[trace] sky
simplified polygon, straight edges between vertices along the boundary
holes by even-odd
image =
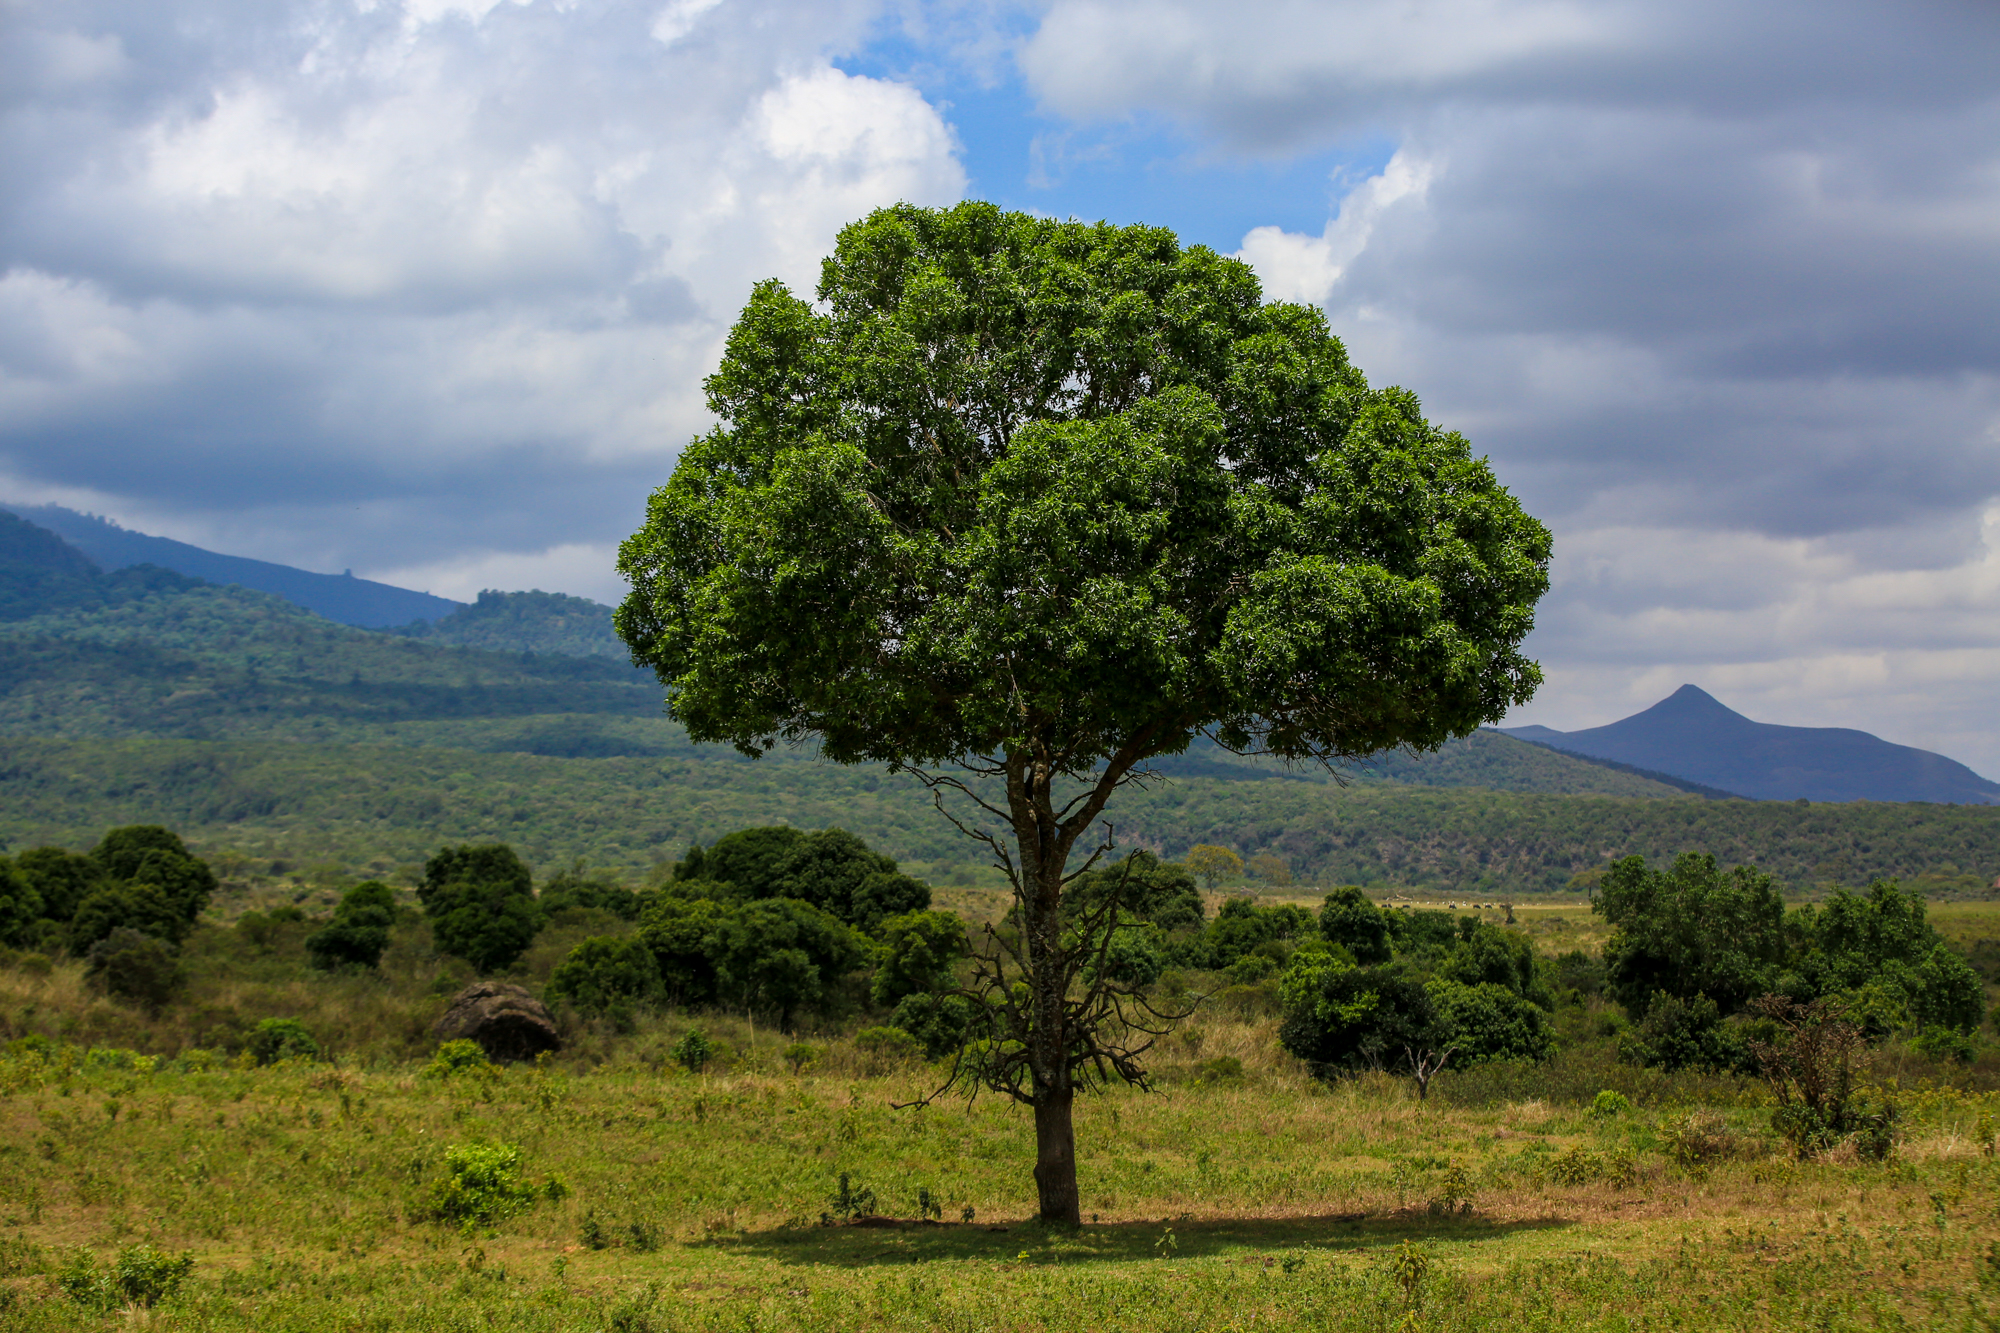
[[[971,196],[1054,215],[1159,224],[1253,264],[1271,297],[1319,303],[1370,380],[1412,388],[1433,420],[1462,431],[1555,538],[1554,582],[1529,643],[1548,682],[1510,721],[1573,729],[1616,720],[1692,681],[1759,721],[1862,728],[2000,774],[2000,6],[1984,1],[1627,0],[962,0],[11,0],[0,7],[0,500],[59,503],[215,549],[469,598],[481,588],[541,587],[617,601],[613,551],[706,416],[700,386],[753,282],[774,275],[805,291],[841,224],[897,199],[938,206]]]

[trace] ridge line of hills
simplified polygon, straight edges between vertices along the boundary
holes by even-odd
[[[420,859],[424,847],[476,838],[518,843],[538,860],[585,858],[638,869],[732,828],[761,823],[839,824],[935,873],[966,874],[974,853],[930,825],[936,816],[878,768],[840,768],[792,750],[753,763],[725,747],[694,744],[664,716],[653,676],[590,644],[611,635],[609,607],[554,594],[490,594],[428,626],[375,630],[341,625],[275,595],[138,565],[108,573],[55,535],[0,511],[0,769],[11,798],[0,811],[0,840],[76,842],[93,826],[158,820],[235,854],[359,865]],[[1563,889],[1627,850],[1660,857],[1691,849],[1761,862],[1798,886],[1895,872],[1958,896],[1982,894],[2000,867],[2000,810],[1916,805],[1809,806],[1741,799],[1686,779],[1485,729],[1421,758],[1390,751],[1347,773],[1299,771],[1201,746],[1157,765],[1169,782],[1123,800],[1119,833],[1168,854],[1200,840],[1278,855],[1302,878],[1495,894]]]

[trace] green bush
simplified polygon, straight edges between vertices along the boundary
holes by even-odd
[[[1614,1090],[1607,1089],[1598,1092],[1592,1102],[1591,1115],[1598,1119],[1609,1119],[1630,1113],[1632,1106],[1630,1100],[1623,1094]]]
[[[882,923],[877,970],[871,986],[871,997],[877,1006],[892,1007],[909,995],[949,988],[957,961],[969,953],[969,944],[962,920],[948,912],[922,911],[891,917]]]
[[[578,944],[552,973],[546,992],[549,999],[568,1003],[584,1015],[601,1016],[612,1010],[655,1003],[662,997],[663,986],[657,958],[639,936],[600,936],[587,939]]]
[[[424,880],[417,894],[431,922],[434,942],[439,950],[465,959],[482,973],[505,969],[521,958],[544,922],[543,912],[533,893],[530,872],[506,844],[465,845],[443,848],[426,862]]]
[[[55,1274],[59,1289],[77,1303],[94,1310],[110,1310],[124,1305],[150,1308],[173,1296],[190,1274],[195,1263],[191,1255],[171,1256],[147,1243],[121,1248],[109,1270],[99,1270],[94,1256],[88,1250],[78,1249],[68,1263]]]
[[[1948,1060],[1969,1065],[1978,1057],[1978,1044],[1966,1034],[1951,1027],[1931,1027],[1911,1042],[1912,1050],[1936,1060]]]
[[[491,1224],[528,1209],[539,1192],[521,1178],[523,1153],[511,1145],[476,1142],[448,1147],[444,1155],[445,1175],[434,1184],[430,1200],[433,1213],[440,1219],[467,1228]]]
[[[246,1047],[260,1065],[268,1065],[280,1060],[291,1059],[315,1060],[321,1055],[321,1047],[307,1028],[297,1020],[286,1018],[268,1018],[260,1021],[249,1037]]]
[[[176,995],[186,980],[176,948],[166,941],[121,926],[91,946],[88,953],[84,980],[94,988],[112,996],[141,1005],[156,1013]]]
[[[499,1074],[499,1067],[491,1062],[483,1048],[472,1039],[454,1039],[441,1044],[431,1060],[421,1072],[421,1076],[428,1078],[448,1078],[465,1074],[482,1075]]]
[[[956,1053],[968,1042],[984,1034],[983,1014],[978,1001],[968,996],[918,993],[906,996],[896,1007],[891,1017],[891,1025],[911,1034],[920,1044],[927,1060],[941,1060]]]
[[[915,1062],[923,1057],[923,1046],[914,1036],[900,1028],[884,1025],[861,1029],[853,1038],[856,1049],[873,1058],[888,1063]]]
[[[346,891],[329,925],[307,938],[304,945],[315,966],[323,970],[335,970],[343,967],[374,970],[387,947],[395,917],[394,891],[380,881],[366,881]]]
[[[691,1074],[699,1074],[712,1058],[713,1048],[705,1033],[699,1028],[688,1029],[670,1050],[670,1057]]]
[[[19,945],[25,943],[32,925],[43,916],[42,896],[28,877],[20,873],[6,857],[0,857],[0,945]]]
[[[1344,886],[1325,897],[1319,916],[1319,927],[1324,938],[1345,948],[1357,963],[1371,965],[1387,962],[1391,956],[1390,918],[1372,903],[1359,887]]]

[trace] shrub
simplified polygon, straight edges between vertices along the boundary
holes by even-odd
[[[1716,1112],[1702,1108],[1696,1108],[1668,1116],[1661,1122],[1659,1134],[1666,1155],[1677,1167],[1691,1174],[1699,1173],[1714,1163],[1738,1155],[1740,1141]]]
[[[57,1286],[74,1301],[91,1309],[108,1310],[125,1304],[150,1308],[171,1297],[191,1273],[194,1261],[190,1254],[173,1257],[149,1245],[142,1244],[121,1248],[110,1270],[100,1270],[92,1253],[79,1248],[70,1262],[56,1273]]]
[[[914,994],[905,997],[897,1006],[891,1018],[891,1025],[908,1033],[918,1041],[927,1060],[939,1060],[952,1055],[977,1036],[982,1014],[978,1001],[963,995]]]
[[[0,857],[0,945],[18,945],[26,942],[29,929],[43,914],[42,895],[27,876],[23,875],[4,857]]]
[[[836,1191],[829,1197],[829,1214],[823,1214],[822,1222],[834,1218],[846,1219],[872,1214],[877,1205],[873,1188],[854,1184],[849,1173],[843,1172],[839,1174]]]
[[[1686,1069],[1727,1070],[1742,1067],[1749,1060],[1737,1034],[1723,1024],[1719,1006],[1703,994],[1688,998],[1658,991],[1635,1027],[1619,1036],[1619,1058],[1629,1063],[1671,1071]]]
[[[1865,1041],[1862,1029],[1828,998],[1802,1006],[1781,995],[1766,995],[1754,1003],[1753,1010],[1776,1025],[1777,1040],[1752,1043],[1752,1049],[1777,1100],[1771,1123],[1800,1159],[1814,1156],[1866,1126],[1868,1115],[1877,1118],[1872,1132],[1888,1136],[1877,1157],[1885,1157],[1894,1138],[1893,1111],[1866,1110],[1858,1097],[1852,1057]]]
[[[432,1188],[431,1209],[439,1219],[468,1228],[478,1225],[489,1225],[527,1209],[534,1201],[538,1192],[521,1178],[522,1152],[511,1145],[478,1142],[448,1147],[445,1152],[445,1174]]]
[[[503,969],[517,961],[539,930],[543,920],[542,908],[533,896],[530,873],[510,848],[502,843],[444,848],[427,861],[419,898],[432,923],[434,941],[440,950],[465,959],[483,973]]]
[[[1598,1092],[1592,1102],[1591,1115],[1598,1119],[1608,1119],[1629,1113],[1632,1108],[1631,1101],[1621,1093],[1614,1090],[1607,1089]]]
[[[312,1060],[319,1058],[322,1048],[306,1027],[297,1020],[286,1018],[268,1018],[260,1021],[248,1038],[246,1048],[260,1066],[286,1059]]]
[[[878,967],[870,990],[874,1004],[885,1007],[894,1006],[909,995],[949,988],[957,961],[969,952],[969,944],[963,922],[950,912],[922,911],[891,917],[882,923]]]
[[[448,1078],[461,1075],[496,1075],[501,1072],[498,1066],[492,1063],[484,1050],[476,1041],[469,1039],[455,1039],[442,1043],[420,1075],[429,1078]]]
[[[1123,913],[1118,913],[1116,921],[1110,925],[1110,938],[1104,942],[1103,971],[1114,981],[1134,986],[1146,986],[1156,982],[1166,965],[1160,932],[1154,927],[1139,922]],[[1084,969],[1085,980],[1094,983],[1099,972],[1093,959]]]
[[[135,883],[102,888],[89,895],[79,905],[66,931],[67,946],[74,955],[85,955],[94,944],[122,928],[178,943],[184,938],[188,925],[176,906],[155,884]]]
[[[166,941],[121,926],[90,947],[84,978],[93,988],[157,1012],[179,991],[185,979],[176,948]]]
[[[712,1058],[713,1048],[705,1033],[698,1027],[687,1031],[670,1050],[671,1058],[691,1074],[699,1074]]]
[[[175,932],[150,931],[180,942],[186,929],[200,916],[218,884],[207,864],[190,854],[180,838],[165,827],[148,825],[115,828],[107,832],[90,854],[106,879],[162,899],[179,925]]]
[[[900,1028],[885,1025],[866,1028],[855,1034],[854,1043],[856,1048],[876,1061],[892,1064],[913,1062],[922,1058],[923,1050],[921,1043],[912,1035]]]
[[[1949,1027],[1932,1027],[1911,1042],[1912,1050],[1934,1059],[1970,1064],[1978,1057],[1978,1045],[1964,1033]]]
[[[658,962],[650,948],[638,936],[598,936],[581,941],[553,971],[547,989],[548,998],[569,1003],[581,1013],[599,1017],[615,1009],[628,1010],[633,1006],[655,1003],[662,995],[662,984]]]
[[[380,881],[366,881],[346,891],[330,924],[306,939],[305,946],[315,966],[324,970],[351,967],[367,970],[375,968],[387,947],[395,916],[394,892]]]

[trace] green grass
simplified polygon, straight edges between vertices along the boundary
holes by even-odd
[[[177,1072],[1,1064],[0,1329],[129,1327],[129,1316],[94,1314],[55,1294],[50,1275],[78,1245],[104,1258],[140,1241],[196,1258],[189,1285],[145,1321],[158,1329],[1200,1329],[1989,1327],[2000,1291],[1988,1248],[2000,1215],[2000,1173],[1975,1140],[1993,1098],[1947,1092],[1913,1100],[1910,1137],[1888,1167],[1837,1159],[1799,1165],[1776,1152],[1755,1106],[1723,1112],[1740,1155],[1688,1175],[1658,1152],[1663,1106],[1608,1122],[1544,1099],[1419,1105],[1385,1079],[1321,1089],[1280,1068],[1259,1069],[1248,1084],[1106,1094],[1083,1102],[1078,1121],[1086,1227],[1067,1233],[1032,1224],[1030,1117],[997,1100],[890,1109],[927,1085],[925,1071],[788,1075],[770,1054],[711,1078],[673,1071],[644,1040],[613,1064],[515,1068],[494,1079],[423,1080],[411,1070],[315,1067]],[[484,1140],[520,1147],[529,1183],[566,1190],[491,1228],[455,1229],[426,1215],[446,1145]],[[896,1222],[819,1226],[842,1171]],[[1565,1184],[1549,1165],[1563,1154],[1630,1155],[1630,1179]],[[1473,1181],[1472,1211],[1443,1217],[1428,1207],[1454,1165]],[[1404,1244],[1420,1246],[1426,1273],[1407,1293],[1391,1271]],[[915,1221],[920,1186],[943,1202],[944,1224]]]

